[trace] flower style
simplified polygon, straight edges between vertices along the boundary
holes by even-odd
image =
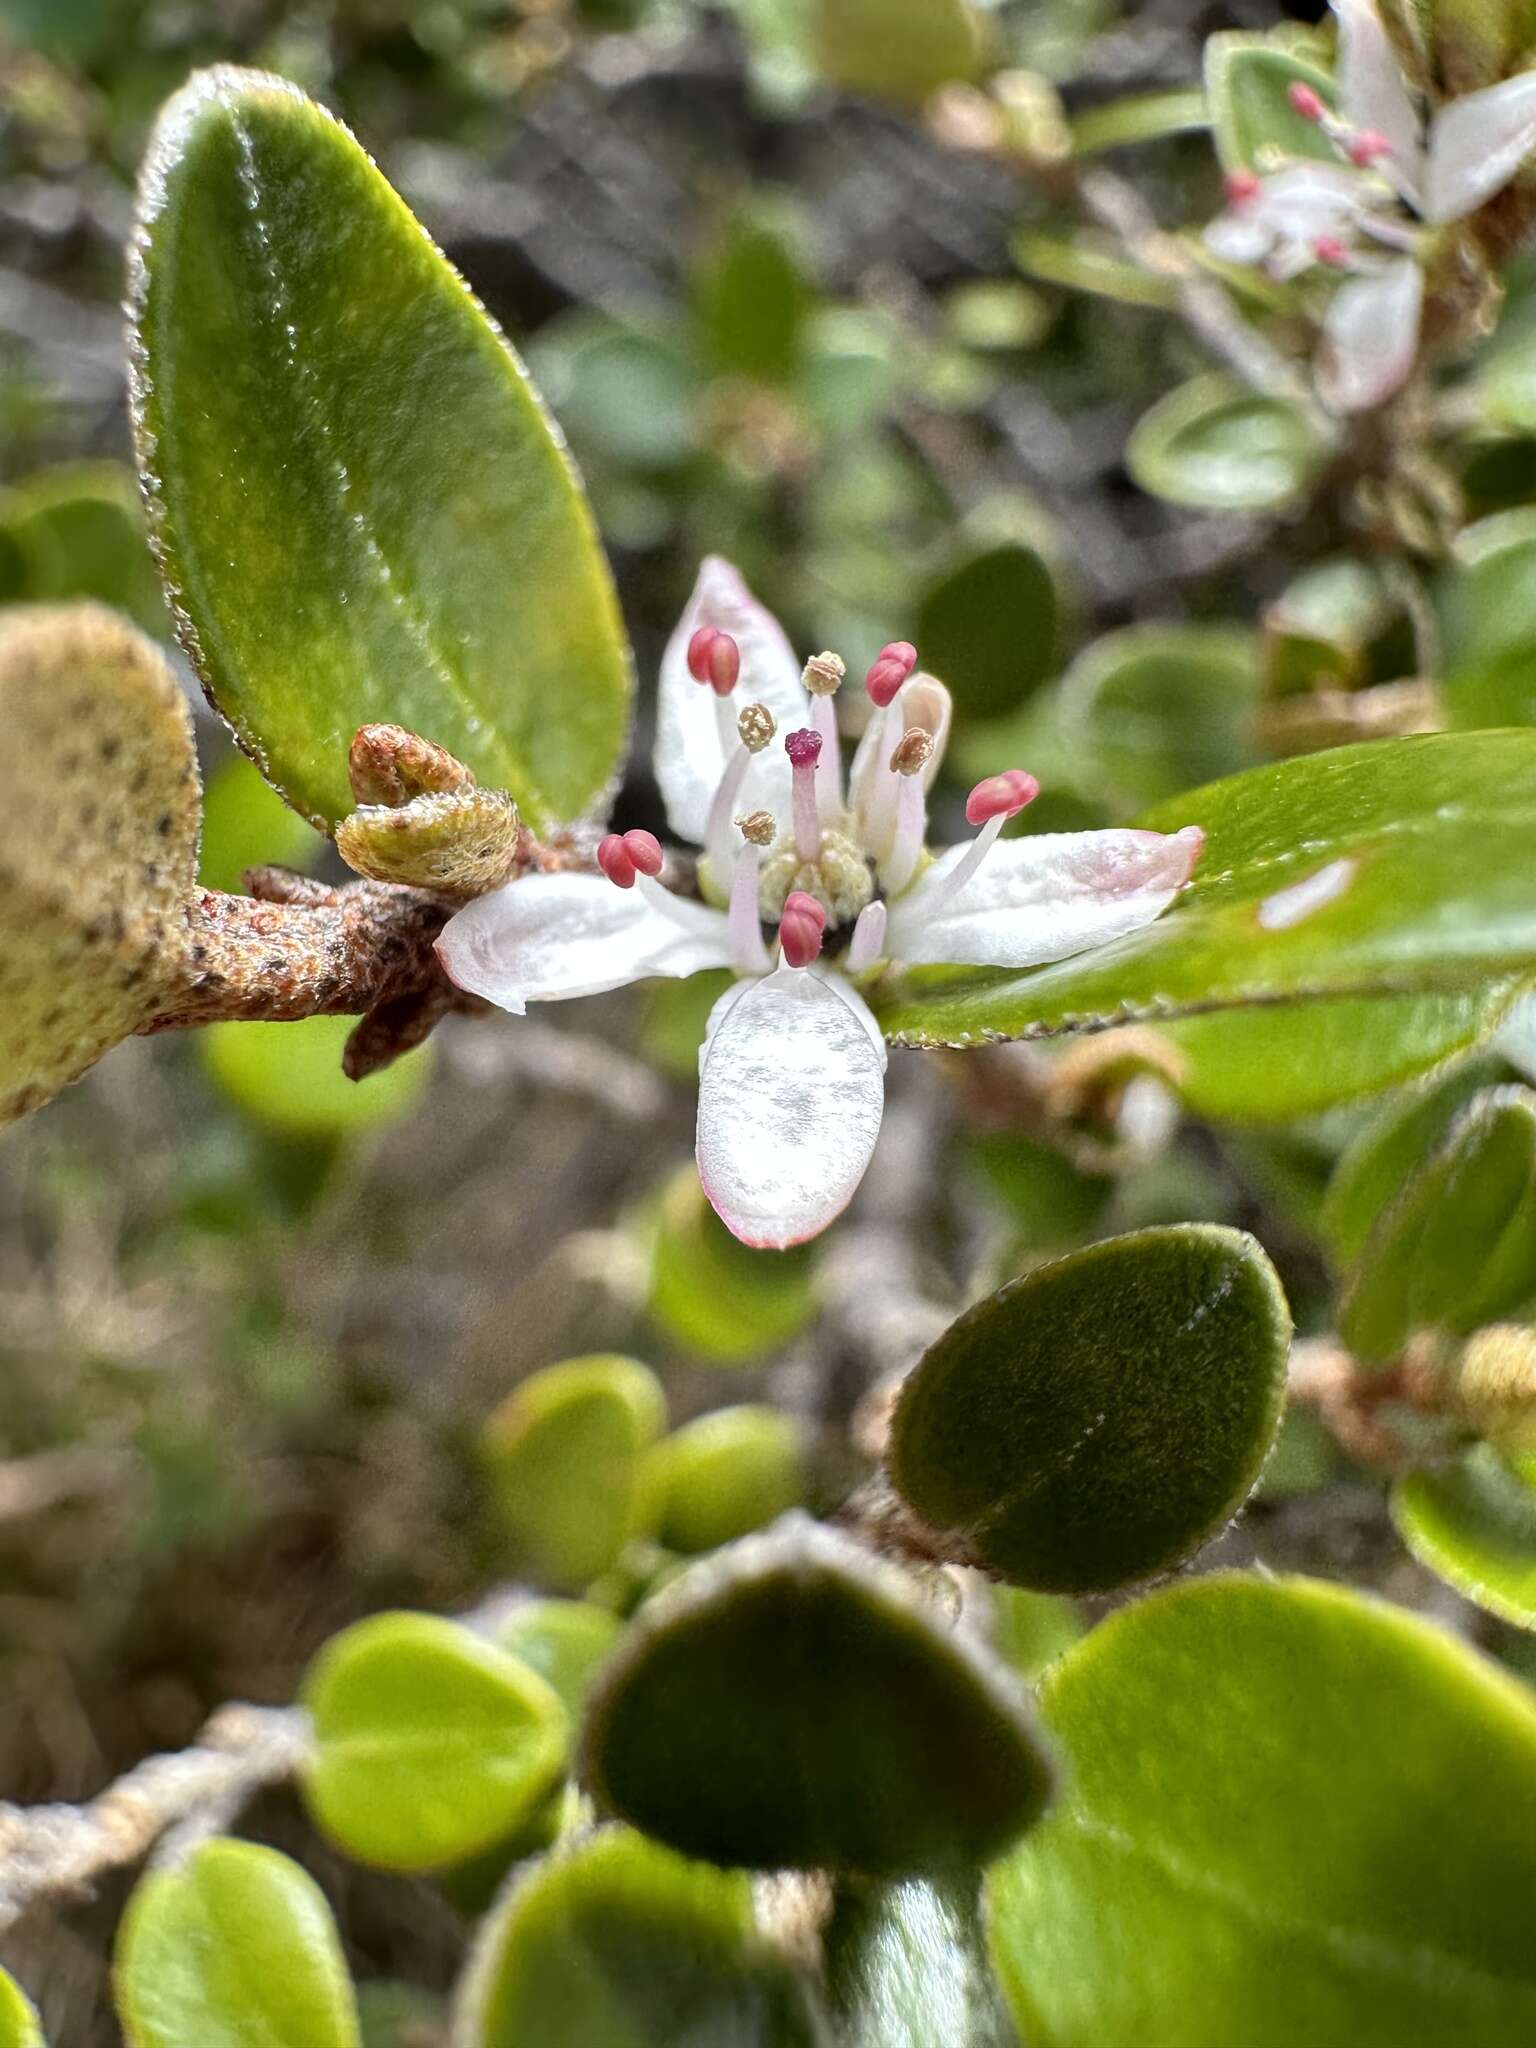
[[[1261,265],[1280,282],[1291,280],[1317,264],[1347,274],[1325,311],[1318,379],[1321,395],[1336,412],[1353,412],[1380,404],[1406,381],[1417,355],[1424,287],[1424,231],[1467,217],[1506,185],[1536,148],[1536,71],[1527,71],[1438,107],[1426,120],[1418,111],[1372,0],[1329,0],[1338,22],[1338,114],[1331,112],[1312,88],[1298,81],[1290,89],[1290,105],[1326,137],[1338,160],[1296,159],[1265,176],[1238,170],[1228,179],[1228,209],[1205,230],[1206,245],[1223,261]]]
[[[887,1048],[858,986],[893,962],[1025,968],[1089,949],[1155,920],[1191,875],[1204,835],[1123,829],[998,840],[1004,824],[1038,794],[1035,778],[1013,769],[976,785],[966,807],[975,838],[932,856],[926,848],[926,798],[949,734],[950,696],[941,683],[919,672],[909,643],[888,645],[865,678],[875,709],[843,785],[834,702],[845,668],[834,654],[799,664],[782,629],[725,560],[708,558],[662,661],[655,770],[672,830],[699,848],[699,898],[674,888],[661,844],[648,832],[608,833],[597,849],[598,873],[529,874],[473,901],[446,924],[437,951],[455,984],[517,1014],[529,1003],[593,994],[645,979],[729,966],[738,978],[712,1009],[701,1054],[696,1156],[705,1193],[732,1233],[751,1246],[783,1248],[817,1235],[844,1209],[865,1173],[881,1124]]]

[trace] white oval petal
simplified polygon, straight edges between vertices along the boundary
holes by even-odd
[[[810,705],[800,680],[802,669],[778,620],[751,594],[739,571],[721,557],[705,558],[690,599],[664,653],[660,675],[654,769],[673,833],[695,845],[703,844],[711,800],[726,766],[715,694],[692,677],[687,666],[687,649],[694,632],[708,625],[732,634],[741,652],[741,675],[730,701],[734,710],[754,701],[766,704],[780,727],[780,736],[752,761],[739,801],[743,810],[766,808],[787,821],[791,772],[782,745],[782,732],[807,725]]]
[[[1424,213],[1431,222],[1442,223],[1465,217],[1500,190],[1536,151],[1536,70],[1530,70],[1450,102],[1439,110],[1432,123],[1425,180]]]
[[[948,849],[892,908],[887,929],[887,951],[906,962],[1023,968],[1065,958],[1133,932],[1160,915],[1190,876],[1204,841],[1197,827],[1170,835],[1130,828],[999,840],[975,874],[950,896],[944,882],[968,850],[965,846]]]
[[[1317,365],[1318,392],[1332,410],[1345,413],[1367,410],[1382,403],[1404,385],[1417,356],[1423,293],[1423,273],[1414,258],[1403,257],[1378,272],[1350,279],[1334,293],[1324,318],[1322,346]]]
[[[1536,1081],[1536,995],[1525,995],[1507,1013],[1492,1042],[1493,1048],[1531,1080]]]
[[[1250,212],[1229,210],[1211,220],[1203,231],[1202,240],[1212,255],[1220,261],[1237,265],[1256,265],[1268,254],[1273,237],[1272,231]]]
[[[704,905],[674,897],[660,910],[642,887],[623,891],[604,878],[587,874],[560,873],[525,876],[471,902],[446,923],[435,948],[445,970],[456,985],[519,1015],[530,1001],[556,1000],[607,991],[651,976],[678,977],[730,963],[726,916]]]
[[[708,1045],[702,1066],[697,1135],[697,1163],[705,1194],[734,1236],[754,1247],[782,1249],[819,1234],[844,1209],[864,1176],[878,1136],[883,1106],[883,1063],[847,993],[808,971],[783,968],[746,988],[727,1010]]]
[[[1331,0],[1339,24],[1338,71],[1340,112],[1354,129],[1378,132],[1391,146],[1390,167],[1410,190],[1417,187],[1421,174],[1420,122],[1389,37],[1371,0]]]

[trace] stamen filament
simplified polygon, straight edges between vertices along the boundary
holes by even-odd
[[[738,727],[738,714],[731,694],[715,695],[715,711],[722,755],[728,764],[741,742]]]
[[[925,914],[931,915],[956,895],[974,875],[999,836],[1007,819],[1007,814],[999,813],[988,818],[982,825],[975,838],[953,870],[946,876],[925,908]]]
[[[926,805],[921,773],[897,774],[896,817],[891,849],[880,869],[882,883],[887,892],[895,894],[906,888],[916,871],[926,837]]]
[[[767,972],[770,964],[768,952],[762,937],[759,908],[759,877],[762,849],[752,841],[744,841],[736,854],[728,914],[728,934],[734,968],[739,975],[759,975]]]
[[[713,888],[724,889],[733,864],[733,822],[736,806],[752,755],[732,731],[733,745],[727,756],[727,765],[713,796],[707,818],[704,843]]]
[[[888,913],[885,902],[877,899],[866,905],[856,921],[846,956],[848,970],[855,975],[867,972],[883,954]]]
[[[843,811],[840,753],[834,698],[830,695],[812,695],[810,705],[811,726],[821,739],[822,745],[815,771],[815,784],[819,817],[824,824],[834,823]]]

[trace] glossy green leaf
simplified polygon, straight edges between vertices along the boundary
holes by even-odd
[[[980,720],[1009,712],[1053,672],[1057,650],[1059,607],[1054,576],[1041,552],[1021,541],[1009,541],[968,552],[930,581],[918,600],[912,633],[925,669],[941,678],[951,690],[959,714]]]
[[[989,1966],[974,1876],[943,1882],[912,1878],[894,1885],[842,1886],[823,1938],[830,2001],[850,2048],[933,2048],[940,2038],[952,2048],[1016,2048],[1016,2039]]]
[[[1185,1061],[1177,1086],[1182,1099],[1196,1114],[1235,1124],[1265,1124],[1293,1119],[1366,1098],[1410,1080],[1484,1040],[1496,1028],[1523,984],[1517,979],[1504,979],[1471,989],[1444,994],[1347,998],[1194,1015],[1160,1027]]]
[[[709,1551],[760,1528],[803,1502],[805,1489],[804,1460],[798,1427],[789,1416],[767,1405],[742,1404],[703,1415],[668,1436],[649,1454],[646,1477],[659,1540],[670,1549],[690,1555]]]
[[[951,1556],[1042,1592],[1099,1592],[1167,1569],[1221,1527],[1246,1500],[1273,1439],[1283,1402],[1291,1323],[1279,1280],[1254,1239],[1216,1226],[1192,1224],[1133,1233],[1081,1250],[1009,1284],[965,1313],[928,1350],[903,1385],[892,1421],[886,1464],[894,1487]]]
[[[668,1337],[704,1359],[723,1366],[749,1365],[781,1350],[813,1317],[817,1303],[814,1291],[815,1252],[806,1246],[784,1252],[755,1250],[740,1243],[720,1221],[706,1200],[692,1166],[678,1172],[666,1185],[654,1223],[648,1305],[651,1318]]]
[[[96,605],[9,608],[0,617],[0,1127],[41,1105],[180,995],[189,966],[186,912],[196,877],[199,782],[187,706],[158,649],[120,617]]]
[[[0,1968],[0,2048],[46,2048],[37,2012],[19,1986],[7,1972]]]
[[[1149,493],[1174,503],[1214,511],[1262,511],[1288,505],[1304,493],[1315,479],[1325,456],[1303,414],[1283,401],[1257,394],[1218,373],[1201,374],[1168,394],[1139,420],[1126,445],[1126,464],[1136,482]]]
[[[1320,1220],[1326,1249],[1336,1266],[1345,1270],[1358,1260],[1380,1216],[1400,1194],[1406,1182],[1442,1144],[1457,1116],[1478,1093],[1508,1077],[1508,1069],[1491,1054],[1460,1064],[1389,1103],[1366,1123],[1342,1152],[1330,1180]]]
[[[306,1672],[301,1698],[314,1723],[315,1746],[301,1780],[314,1820],[346,1853],[364,1862],[401,1870],[429,1870],[455,1863],[494,1843],[531,1814],[554,1786],[566,1758],[568,1715],[555,1691],[528,1666],[455,1623],[423,1614],[392,1613],[358,1622],[327,1643]]]
[[[579,1719],[590,1682],[622,1634],[623,1623],[610,1611],[585,1601],[547,1599],[520,1601],[495,1629],[496,1644],[538,1673],[557,1692],[574,1726]]]
[[[1091,1232],[1116,1187],[1111,1175],[1087,1173],[1057,1149],[1008,1130],[979,1134],[968,1148],[981,1170],[988,1193],[1001,1204],[1022,1248],[1030,1250],[1065,1248]]]
[[[1515,1309],[1536,1293],[1536,1091],[1512,1086],[1485,1089],[1460,1112],[1440,1148],[1414,1171],[1371,1230],[1338,1313],[1340,1335],[1357,1356],[1390,1361],[1414,1331],[1441,1328],[1464,1333]]]
[[[1490,515],[1463,530],[1457,538],[1451,563],[1441,577],[1437,593],[1443,644],[1443,697],[1450,724],[1465,729],[1536,721],[1536,526],[1536,510],[1523,507]]]
[[[1454,1464],[1414,1472],[1395,1485],[1391,1512],[1400,1536],[1419,1561],[1475,1604],[1514,1626],[1536,1631],[1536,1488],[1490,1447],[1481,1444]]]
[[[1052,1815],[989,1876],[991,1950],[1020,2035],[1035,2048],[1324,2048],[1510,2048],[1536,2030],[1536,1950],[1531,1941],[1530,1900],[1536,1893],[1536,1704],[1527,1690],[1426,1622],[1342,1589],[1308,1580],[1223,1576],[1182,1583],[1111,1615],[1046,1677],[1042,1708],[1070,1758],[1069,1792]]]
[[[147,543],[141,501],[131,473],[116,463],[61,464],[21,482],[0,496],[0,522],[25,562],[20,594],[39,602],[93,599],[126,613],[148,632],[168,638],[171,625]]]
[[[200,1033],[197,1047],[217,1087],[255,1123],[291,1139],[334,1139],[357,1135],[403,1118],[416,1107],[429,1080],[436,1055],[426,1044],[359,1082],[349,1079],[342,1070],[343,1049],[358,1020],[351,1017],[320,1016],[288,1022],[219,1022]]]
[[[1311,157],[1337,161],[1332,147],[1315,124],[1307,121],[1290,106],[1288,94],[1292,83],[1309,85],[1330,108],[1334,101],[1334,83],[1326,68],[1298,49],[1284,47],[1278,40],[1231,31],[1210,36],[1205,43],[1204,74],[1207,109],[1223,170],[1254,169],[1262,173],[1275,169],[1286,158]]]
[[[903,104],[917,103],[944,84],[971,79],[977,70],[981,53],[980,19],[968,0],[815,0],[811,16],[811,46],[816,67],[826,80],[843,88]]]
[[[163,111],[145,162],[132,281],[136,428],[161,558],[189,655],[243,744],[297,810],[331,825],[352,809],[345,755],[354,728],[368,720],[394,720],[450,748],[489,786],[510,788],[533,825],[574,817],[603,794],[624,745],[629,689],[628,661],[610,582],[574,472],[514,353],[347,131],[288,82],[224,66],[198,75]]]
[[[327,844],[277,794],[244,756],[237,756],[227,761],[210,777],[205,793],[199,879],[204,887],[239,894],[247,868],[270,864],[301,868],[312,865]]]
[[[741,1876],[690,1863],[624,1829],[605,1829],[533,1866],[485,1922],[459,1992],[453,2048],[714,2048],[817,2048],[821,2041],[803,1986],[754,1928],[749,1883]]]
[[[497,1522],[517,1568],[529,1570],[551,1586],[581,1588],[607,1569],[642,1525],[642,1456],[665,1427],[665,1399],[655,1375],[638,1361],[611,1355],[595,1355],[553,1364],[523,1380],[489,1418],[482,1431],[481,1452]]]
[[[1031,1684],[1085,1632],[1086,1624],[1076,1604],[1065,1598],[1001,1584],[990,1587],[991,1610],[989,1640],[999,1656]]]
[[[747,1867],[821,1867],[890,1876],[979,1863],[1035,1820],[1049,1793],[1052,1778],[1021,1691],[1009,1674],[927,1612],[906,1574],[799,1516],[684,1573],[644,1606],[593,1693],[583,1745],[582,1776],[600,1805],[687,1854]]]
[[[1257,695],[1258,673],[1253,636],[1224,626],[1133,626],[1100,637],[1076,657],[1062,681],[1060,714],[1063,737],[1080,763],[1080,780],[1128,812],[1137,811],[1187,788],[1239,770],[1255,758],[1249,732]]]
[[[114,1966],[116,2007],[129,2048],[332,2048],[358,2048],[359,2036],[354,1997],[334,1920],[320,1888],[299,1865],[270,1848],[217,1837],[198,1845],[183,1862],[152,1870],[136,1887],[119,1929]]]
[[[1160,806],[1140,822],[1163,831],[1199,824],[1208,838],[1193,881],[1154,925],[1083,957],[1023,973],[934,973],[876,1000],[887,1034],[906,1044],[966,1044],[988,1035],[1021,1036],[1090,1022],[1321,996],[1477,988],[1536,960],[1536,733],[1502,732],[1401,739],[1342,748],[1245,772]]]

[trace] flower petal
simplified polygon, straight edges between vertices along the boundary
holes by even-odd
[[[1067,957],[1130,933],[1158,917],[1190,876],[1204,840],[1197,827],[1170,836],[1132,828],[1002,839],[955,894],[945,896],[944,880],[969,849],[949,848],[890,910],[886,950],[906,962],[1024,968]]]
[[[1376,272],[1354,277],[1335,291],[1324,318],[1317,372],[1318,389],[1326,404],[1335,412],[1352,413],[1375,407],[1399,390],[1410,373],[1417,355],[1423,294],[1423,273],[1413,257],[1402,257]]]
[[[1507,1013],[1492,1042],[1493,1049],[1529,1079],[1536,1081],[1536,995],[1525,995]]]
[[[1381,134],[1392,147],[1389,168],[1410,192],[1417,189],[1422,175],[1421,127],[1418,116],[1389,37],[1372,0],[1331,0],[1339,32],[1337,65],[1340,111],[1352,128]]]
[[[1424,212],[1427,219],[1438,224],[1466,217],[1501,189],[1536,151],[1536,70],[1529,70],[1450,102],[1438,111],[1431,126],[1425,182]]]
[[[1210,253],[1222,262],[1238,265],[1256,265],[1266,256],[1274,239],[1272,231],[1247,208],[1241,211],[1229,209],[1211,220],[1204,228],[1202,238]]]
[[[808,723],[808,700],[800,680],[802,669],[778,620],[754,598],[738,571],[723,558],[712,556],[704,560],[691,597],[665,651],[661,667],[654,767],[672,832],[695,845],[703,844],[710,803],[727,762],[715,695],[692,677],[687,666],[687,644],[698,629],[709,625],[732,634],[741,652],[741,674],[730,701],[733,711],[755,701],[766,704],[782,732]],[[792,771],[777,740],[752,760],[739,802],[744,811],[766,807],[787,820]]]
[[[844,1209],[861,1181],[877,1140],[883,1107],[883,1051],[877,1054],[866,1007],[853,991],[805,970],[782,968],[746,988],[726,1009],[703,1055],[697,1133],[697,1164],[706,1196],[733,1234],[751,1246],[782,1249],[817,1235]]]
[[[559,873],[525,876],[471,902],[448,921],[436,945],[439,959],[454,984],[519,1015],[530,1001],[555,1000],[603,992],[652,976],[679,977],[731,962],[725,914],[701,904],[671,896],[658,908],[659,888],[621,890],[606,879],[588,874]]]

